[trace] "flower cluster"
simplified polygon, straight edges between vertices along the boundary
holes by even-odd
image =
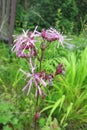
[[[65,42],[65,37],[56,30],[52,28],[51,28],[47,30],[43,30],[40,32],[37,31],[37,26],[34,31],[35,32],[29,32],[27,29],[26,33],[23,29],[23,34],[18,36],[14,42],[16,44],[14,45],[12,50],[15,52],[18,57],[25,57],[23,58],[28,57],[36,56],[38,52],[37,51],[36,45],[35,42],[36,44],[35,38],[37,37],[41,37],[45,40],[49,42],[51,42],[57,40],[58,40],[61,45],[63,46],[64,40]]]
[[[52,86],[52,78],[58,74],[64,73],[65,70],[64,69],[63,65],[61,64],[57,66],[56,71],[54,74],[54,76],[50,73],[51,74],[46,74],[46,71],[41,71],[41,64],[43,57],[43,53],[48,46],[45,42],[49,42],[49,43],[57,40],[60,43],[59,46],[61,43],[62,47],[65,39],[65,37],[61,35],[63,34],[61,34],[55,29],[51,28],[47,30],[43,30],[40,32],[37,31],[37,26],[33,32],[27,31],[25,32],[23,29],[23,34],[18,36],[14,42],[15,43],[12,49],[12,51],[16,53],[16,54],[19,58],[23,58],[28,59],[30,66],[30,71],[32,72],[28,73],[23,70],[20,70],[24,73],[25,77],[26,75],[27,83],[23,89],[24,90],[22,91],[27,90],[27,96],[30,93],[31,87],[35,87],[36,91],[35,94],[36,98],[38,94],[42,96],[45,95],[42,89],[41,90],[41,86],[47,87],[45,86],[47,85],[46,82],[48,81],[50,86]],[[40,48],[42,52],[41,55],[42,56],[38,58],[38,51],[36,45],[36,41],[37,37],[41,37],[43,39],[43,43],[41,43]],[[39,60],[40,64],[40,72],[37,72],[36,70],[36,66],[35,61],[36,57]]]
[[[36,87],[36,91],[35,96],[36,98],[39,92],[39,95],[44,96],[45,95],[43,91],[42,89],[41,91],[41,86],[42,84],[45,88],[46,86],[46,81],[50,82],[49,83],[49,86],[52,86],[52,80],[56,75],[60,74],[64,74],[65,73],[65,69],[63,65],[64,64],[59,64],[56,68],[56,72],[53,74],[54,73],[46,74],[46,71],[42,71],[38,73],[35,73],[34,70],[35,70],[32,66],[32,73],[28,73],[22,70],[20,71],[23,72],[25,75],[27,79],[28,77],[28,81],[26,86],[21,90],[24,90],[22,91],[27,90],[27,96],[29,94],[31,89],[33,83],[33,87]]]

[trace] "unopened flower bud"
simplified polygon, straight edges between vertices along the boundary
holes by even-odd
[[[47,96],[42,89],[42,99],[43,99]]]
[[[40,46],[41,50],[44,51],[46,47],[45,44],[42,43]]]
[[[34,120],[38,120],[40,116],[40,113],[38,112],[37,111],[34,117]]]
[[[65,74],[65,69],[63,65],[64,64],[59,64],[56,68],[56,74],[55,72],[56,75],[61,74]]]
[[[38,52],[38,51],[34,49],[33,54],[35,56],[37,56]]]

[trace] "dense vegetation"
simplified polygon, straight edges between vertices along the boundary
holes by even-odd
[[[43,0],[26,0],[24,1],[18,0],[17,3],[16,19],[16,23],[15,25],[17,28],[18,30],[18,27],[27,29],[28,28],[34,29],[35,26],[39,25],[40,29],[44,28],[53,27],[57,27],[55,28],[64,32],[73,33],[79,33],[84,29],[87,22],[87,1],[85,0]]]
[[[45,58],[43,62],[43,68],[47,68],[48,72],[52,71],[54,70],[56,65],[61,62],[65,65],[66,71],[65,75],[60,75],[56,78],[51,87],[47,86],[45,92],[46,90],[46,96],[44,100],[42,98],[42,105],[39,101],[40,111],[41,115],[39,120],[38,121],[38,129],[45,130],[51,130],[49,129],[56,130],[79,130],[81,129],[86,130],[87,128],[87,103],[86,105],[87,99],[87,49],[86,45],[87,41],[83,35],[77,37],[74,36],[72,41],[71,42],[76,45],[72,50],[66,49],[68,48],[63,48],[61,47],[56,49],[55,47],[56,43],[51,44],[51,46],[45,53]],[[25,85],[26,81],[23,80],[23,76],[20,72],[20,68],[21,68],[27,71],[29,66],[27,62],[23,59],[19,59],[13,54],[10,52],[9,54],[9,47],[3,43],[1,43],[0,46],[0,52],[1,56],[0,61],[1,66],[0,69],[0,130],[3,126],[3,130],[32,130],[33,128],[33,117],[35,112],[35,108],[36,100],[32,90],[28,97],[25,95],[27,94],[22,92],[22,89]]]
[[[68,44],[72,46],[57,47],[57,41],[53,41],[48,48],[48,42],[47,47],[44,53],[42,64],[42,70],[46,70],[48,74],[52,72],[54,80],[53,78],[52,82],[48,82],[46,87],[44,90],[46,94],[41,96],[43,97],[39,97],[38,102],[39,110],[39,114],[37,122],[37,130],[87,130],[87,0],[26,0],[20,1],[22,0],[17,0],[16,7],[15,29],[14,31],[15,35],[19,35],[23,30],[32,30],[38,25],[38,31],[52,27],[66,35],[68,40]],[[26,79],[23,73],[21,73],[20,69],[24,70],[30,73],[30,69],[29,62],[23,58],[18,58],[12,51],[13,44],[11,47],[6,43],[0,41],[0,57],[1,55],[0,62],[0,130],[34,130],[34,124],[36,109],[37,100],[35,96],[35,89],[31,90],[28,96],[26,94],[27,91],[22,91],[22,90],[26,84]],[[54,77],[55,68],[60,63],[64,65],[64,73]],[[41,54],[41,47],[40,43],[43,45],[42,39],[39,39],[40,42],[37,42],[38,38],[36,38],[37,44],[38,53]],[[41,71],[39,67],[39,63],[37,60],[37,72]],[[39,61],[41,60],[39,54]]]

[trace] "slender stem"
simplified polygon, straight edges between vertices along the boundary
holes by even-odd
[[[37,128],[37,120],[35,118],[34,123],[34,130],[38,129]]]
[[[36,104],[36,111],[35,116],[38,111],[38,103],[39,95],[39,91],[37,89],[37,93]],[[37,118],[35,118],[34,122],[35,120],[34,124],[35,122],[34,126],[34,130],[38,129],[37,128]]]
[[[44,50],[41,50],[41,54],[40,63],[40,72],[42,68],[42,62],[44,54]]]
[[[44,51],[46,47],[47,49],[48,45],[47,46],[43,46],[43,44],[41,45],[45,48],[41,49],[41,57],[39,58],[38,59],[40,63],[40,72],[42,68],[42,62],[44,54]],[[37,93],[36,104],[36,111],[35,116],[37,114],[38,110],[38,103],[39,95],[39,91],[37,89]],[[35,125],[34,123],[34,130],[37,130],[37,118],[35,118],[34,121]]]
[[[42,43],[41,46],[41,56],[39,60],[40,62],[40,72],[41,70],[42,64],[41,66],[43,58],[45,49],[49,47],[49,44],[45,45]]]

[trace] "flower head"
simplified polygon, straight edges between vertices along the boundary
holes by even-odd
[[[60,31],[59,33],[56,29],[51,28],[47,30],[42,30],[41,34],[42,38],[48,41],[49,42],[50,42],[58,40],[61,45],[63,46],[63,44],[65,39],[64,35],[63,37],[61,33],[60,35]]]
[[[34,31],[35,32],[29,32],[27,29],[26,33],[23,29],[23,34],[17,37],[18,38],[14,41],[15,43],[15,44],[12,49],[14,53],[15,52],[17,53],[15,54],[19,57],[29,57],[36,56],[37,55],[37,51],[35,43],[35,37],[41,36],[40,35],[40,33],[36,31],[37,27],[36,27]]]
[[[34,69],[32,69],[32,73],[28,73],[22,70],[21,71],[27,76],[25,77],[29,79],[26,86],[22,89],[23,91],[27,89],[28,90],[27,95],[29,95],[30,91],[32,86],[34,85],[35,88],[36,86],[36,91],[35,95],[36,97],[38,93],[42,96],[41,84],[42,85],[45,87],[46,87],[46,83],[43,78],[44,77],[41,77],[39,73],[34,73]]]

